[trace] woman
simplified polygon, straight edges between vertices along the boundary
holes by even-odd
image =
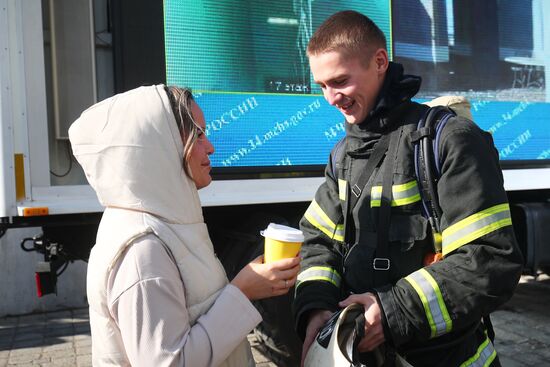
[[[70,127],[69,134],[74,153],[105,210],[98,230],[97,241],[90,255],[87,278],[87,290],[92,338],[92,358],[94,366],[246,366],[254,364],[246,336],[262,319],[249,301],[286,293],[295,282],[299,266],[299,258],[287,259],[271,264],[263,264],[260,257],[249,264],[229,283],[221,264],[216,257],[204,223],[197,190],[211,183],[209,155],[215,151],[204,133],[205,123],[203,113],[188,90],[158,85],[138,88],[110,98],[91,107]]]

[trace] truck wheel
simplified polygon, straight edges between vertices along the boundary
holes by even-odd
[[[279,367],[300,367],[302,343],[300,339],[295,331],[291,308],[293,297],[293,287],[287,295],[256,301],[254,303],[264,320],[255,328],[254,333],[259,344],[261,351],[272,361]]]
[[[294,320],[292,314],[291,308],[294,297],[294,287],[285,295],[259,300],[253,302],[263,318],[262,322],[254,329],[254,333],[259,345],[260,350],[274,363],[279,367],[300,367],[302,342],[296,332],[294,326]],[[264,252],[264,239],[259,233],[259,231],[265,229],[270,222],[274,222],[285,225],[291,225],[284,218],[271,214],[267,214],[255,217],[255,219],[248,222],[246,227],[253,230],[248,233],[255,233],[257,237],[256,251],[252,254],[251,260]]]
[[[216,252],[225,269],[230,280],[249,262],[264,252],[264,238],[260,235],[260,231],[265,229],[270,222],[287,225],[292,225],[283,217],[271,212],[254,211],[248,212],[246,217],[242,215],[222,215],[210,218],[205,221],[209,224],[210,234]],[[254,333],[259,344],[258,348],[272,361],[279,367],[300,367],[302,343],[295,330],[291,307],[294,291],[292,287],[286,295],[255,301],[253,303],[262,316],[263,320],[255,329]],[[231,224],[228,218],[235,218],[239,220]]]

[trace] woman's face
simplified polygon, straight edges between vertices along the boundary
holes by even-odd
[[[203,112],[193,100],[191,103],[191,112],[196,124],[200,127],[201,131],[198,138],[195,142],[189,156],[187,164],[193,180],[197,188],[200,189],[209,185],[212,180],[210,174],[211,169],[209,155],[214,152],[214,148],[204,132],[205,128],[205,120]]]

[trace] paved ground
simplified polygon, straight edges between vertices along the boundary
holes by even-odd
[[[79,367],[92,366],[91,359],[91,342],[88,309],[73,309],[62,311],[36,314],[13,317],[0,318],[0,367],[12,366],[23,367],[39,366],[50,367]],[[249,338],[255,360],[258,367],[277,367],[268,358],[259,351],[255,337],[251,334]]]
[[[91,366],[90,351],[91,343],[87,309],[75,309],[64,311],[0,318],[0,367],[11,366]],[[536,278],[524,276],[512,300],[492,315],[492,318],[497,336],[496,347],[504,367],[537,366],[550,366],[550,276],[542,275]],[[258,350],[256,341],[250,336],[254,356],[259,367],[276,367]]]
[[[504,367],[537,366],[550,366],[550,277],[544,274],[536,278],[524,276],[511,300],[491,316],[496,331],[496,348]]]

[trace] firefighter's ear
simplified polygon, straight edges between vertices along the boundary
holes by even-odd
[[[389,61],[388,54],[386,50],[382,48],[378,48],[375,52],[374,56],[373,56],[377,70],[377,73],[380,75],[384,74],[387,70],[389,65]]]

